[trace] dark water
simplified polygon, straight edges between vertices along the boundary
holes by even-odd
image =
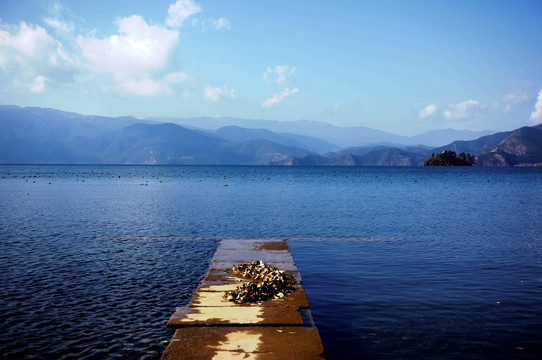
[[[202,277],[215,250],[219,237],[287,237],[302,276],[313,314],[329,359],[351,358],[378,359],[537,359],[542,358],[542,168],[292,168],[248,167],[36,166],[0,166],[0,357],[8,359],[159,358],[172,334],[164,325],[176,306],[185,305]]]

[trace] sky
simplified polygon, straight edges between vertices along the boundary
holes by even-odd
[[[508,130],[542,123],[542,1],[512,0],[448,0],[348,1],[218,0],[202,1],[76,0],[3,0],[0,4],[0,104],[46,107],[92,115],[150,117],[230,117],[284,121],[301,119],[325,122],[338,126],[365,126],[402,135],[414,135],[430,130],[450,128],[461,130]]]

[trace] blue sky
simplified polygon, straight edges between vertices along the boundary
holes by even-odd
[[[7,0],[0,3],[0,103],[55,108],[87,114],[118,116],[200,117],[205,116],[279,120],[316,120],[340,126],[365,126],[410,136],[432,129],[506,130],[542,123],[542,1],[429,1],[271,1],[255,0],[83,1]]]

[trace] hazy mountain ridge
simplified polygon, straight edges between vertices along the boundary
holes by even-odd
[[[315,152],[320,153],[335,151],[339,149],[339,147],[330,143],[325,140],[308,136],[285,133],[276,133],[266,129],[249,129],[236,126],[225,126],[214,131],[214,134],[223,139],[233,142],[240,142],[252,140],[268,140],[284,146],[302,148]]]
[[[0,106],[0,163],[46,163],[69,164],[194,164],[209,165],[232,164],[265,165],[272,161],[278,161],[287,156],[307,156],[311,151],[296,147],[284,146],[267,140],[255,139],[236,143],[223,139],[216,135],[199,130],[188,129],[179,125],[166,123],[156,124],[141,122],[134,118],[111,118],[87,116],[50,109],[30,108],[21,108],[14,106]]]
[[[464,152],[477,156],[477,166],[532,166],[542,163],[542,124],[532,127],[524,127],[513,131],[484,136],[478,139],[469,141],[456,141],[445,146],[432,149],[425,147],[404,147],[400,148],[394,147],[355,147],[333,153],[329,153],[324,157],[318,157],[310,156],[305,159],[289,159],[276,165],[302,165],[306,163],[312,165],[375,166],[418,166],[433,154],[446,150],[452,150],[458,153]]]
[[[278,134],[298,135],[320,139],[341,148],[368,145],[375,146],[384,144],[407,145],[424,145],[433,147],[440,146],[458,140],[472,140],[493,133],[492,131],[462,131],[451,129],[429,131],[412,137],[393,134],[383,131],[361,126],[339,127],[327,123],[306,120],[288,121],[279,121],[255,119],[219,118],[199,117],[201,118],[148,118],[148,120],[159,122],[170,122],[193,128],[205,129],[212,132],[224,127],[234,126],[251,130],[263,129]],[[324,153],[327,151],[317,150],[317,152]]]
[[[130,117],[112,118],[82,115],[52,109],[22,108],[15,106],[0,106],[0,163],[48,163],[83,164],[96,163],[119,164],[254,165],[357,166],[418,166],[434,152],[449,150],[474,154],[479,159],[478,165],[491,166],[534,165],[542,162],[542,125],[487,135],[468,141],[454,141],[443,147],[400,145],[383,142],[379,145],[350,147],[341,149],[325,139],[291,133],[279,133],[263,128],[255,129],[232,126],[224,126],[214,130],[190,129],[177,124],[142,121]],[[342,133],[366,130],[367,134],[359,140],[361,145],[372,133],[378,138],[383,132],[365,128],[339,128],[328,124],[306,121],[299,121],[286,124],[291,130],[304,125],[307,134],[314,133],[316,128]],[[280,122],[257,120],[258,125],[262,122],[276,125]],[[406,138],[395,135],[395,139]],[[250,120],[237,119],[246,122]]]

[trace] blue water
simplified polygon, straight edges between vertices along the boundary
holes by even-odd
[[[173,332],[164,326],[175,307],[185,305],[206,269],[221,237],[288,237],[290,248],[303,278],[312,311],[329,359],[540,359],[542,353],[542,168],[321,168],[237,167],[51,166],[0,166],[0,357],[8,359],[104,359],[158,359]]]

